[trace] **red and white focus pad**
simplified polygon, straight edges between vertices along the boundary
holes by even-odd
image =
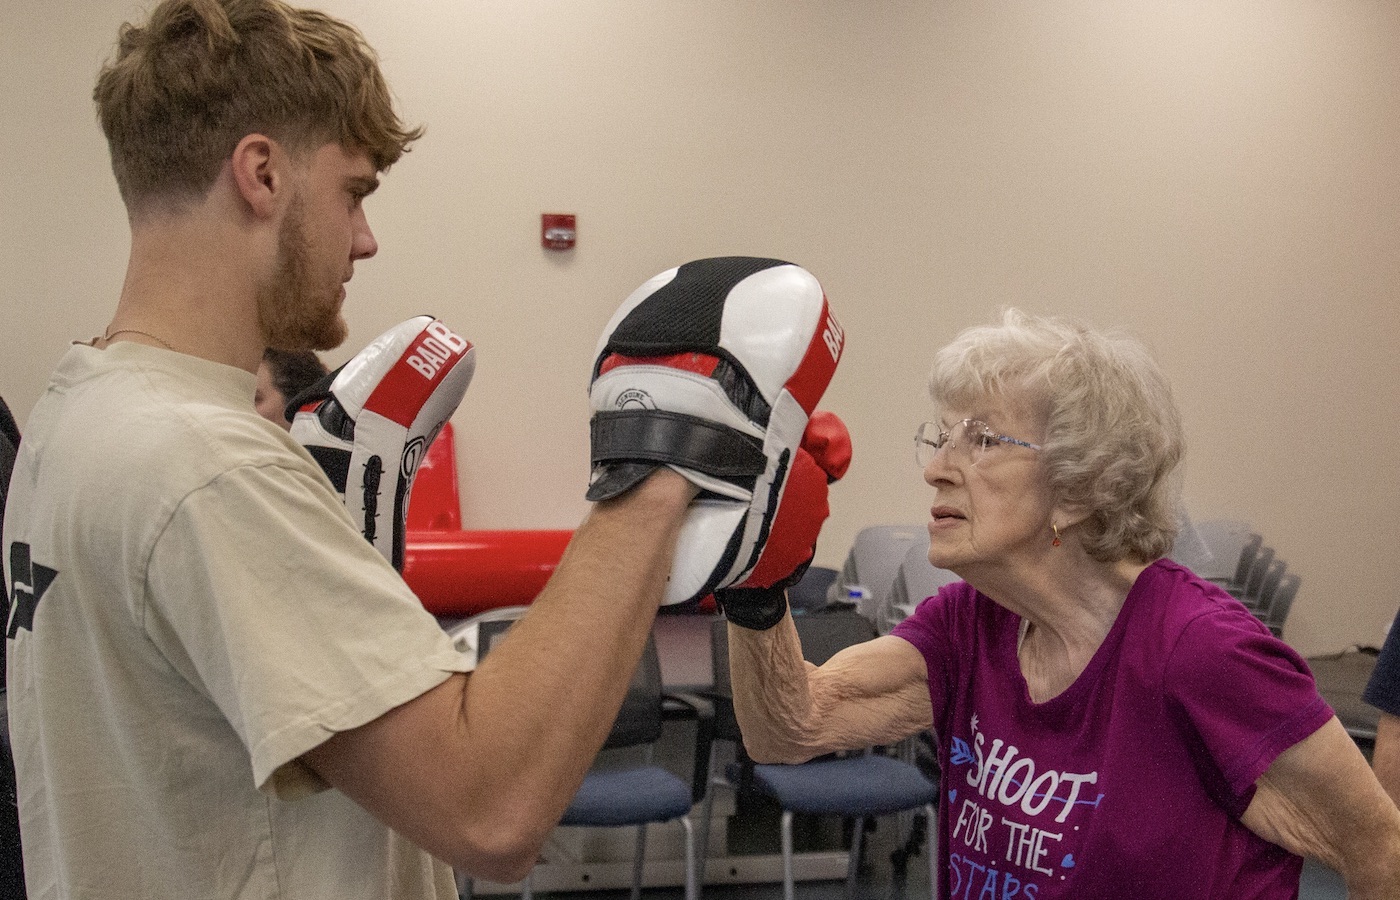
[[[601,501],[632,488],[660,464],[670,466],[701,488],[681,531],[675,562],[663,603],[685,603],[744,580],[756,566],[779,506],[792,460],[812,412],[831,379],[844,347],[844,335],[815,276],[799,266],[773,259],[726,257],[693,261],[655,276],[630,295],[613,317],[599,342],[590,392],[593,473],[587,498]]]
[[[306,396],[292,421],[291,433],[317,460],[343,498],[352,518],[370,543],[397,569],[402,570],[407,510],[413,480],[425,452],[460,403],[474,373],[475,349],[472,344],[432,316],[423,315],[407,320],[383,333],[329,377],[323,391]]]

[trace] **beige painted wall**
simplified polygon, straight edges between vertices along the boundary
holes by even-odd
[[[1393,586],[1400,520],[1400,315],[1400,4],[1367,0],[1202,0],[1172,3],[1076,0],[782,2],[766,0],[325,0],[323,7],[358,23],[378,48],[407,117],[428,124],[428,137],[395,169],[369,207],[382,252],[357,270],[349,307],[354,348],[403,317],[428,310],[445,318],[481,347],[477,379],[457,416],[468,528],[571,527],[585,511],[587,374],[598,331],[619,301],[647,276],[688,259],[717,254],[773,255],[805,264],[821,278],[849,334],[849,350],[825,403],[849,421],[858,453],[849,477],[836,489],[818,561],[836,566],[860,526],[924,520],[930,498],[909,458],[911,431],[929,412],[922,381],[931,353],[963,326],[987,320],[1005,303],[1129,327],[1150,340],[1173,379],[1190,434],[1185,493],[1194,516],[1250,519],[1304,581],[1286,636],[1305,653],[1379,641],[1400,600]],[[23,421],[66,342],[101,331],[121,284],[128,235],[88,96],[120,23],[145,5],[119,0],[3,4],[0,33],[0,389]],[[538,215],[549,210],[579,215],[579,248],[561,256],[538,247]]]

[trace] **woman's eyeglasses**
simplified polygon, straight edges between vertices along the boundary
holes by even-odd
[[[979,420],[969,418],[958,422],[945,431],[935,422],[926,422],[920,425],[915,435],[915,459],[921,469],[927,468],[939,450],[946,446],[954,457],[969,465],[977,465],[992,449],[1004,444],[1018,446],[1038,451],[1042,449],[1040,445],[994,432],[987,424]]]

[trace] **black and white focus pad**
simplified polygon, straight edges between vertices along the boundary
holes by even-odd
[[[475,369],[475,347],[434,317],[425,315],[406,320],[385,332],[310,391],[298,398],[298,408],[292,420],[291,434],[321,465],[365,538],[402,572],[408,503],[414,477],[426,450],[461,402]]]
[[[726,257],[696,260],[653,277],[630,295],[608,324],[598,345],[590,390],[593,471],[587,498],[600,501],[626,492],[662,464],[674,469],[702,489],[684,521],[663,605],[698,600],[717,589],[742,582],[759,560],[782,495],[791,461],[812,412],[830,381],[843,350],[844,335],[815,276],[799,266],[773,259]]]

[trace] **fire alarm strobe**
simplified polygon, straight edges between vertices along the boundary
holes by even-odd
[[[552,250],[566,250],[574,247],[576,240],[576,218],[574,214],[550,214],[546,213],[541,216],[541,241],[544,248]]]

